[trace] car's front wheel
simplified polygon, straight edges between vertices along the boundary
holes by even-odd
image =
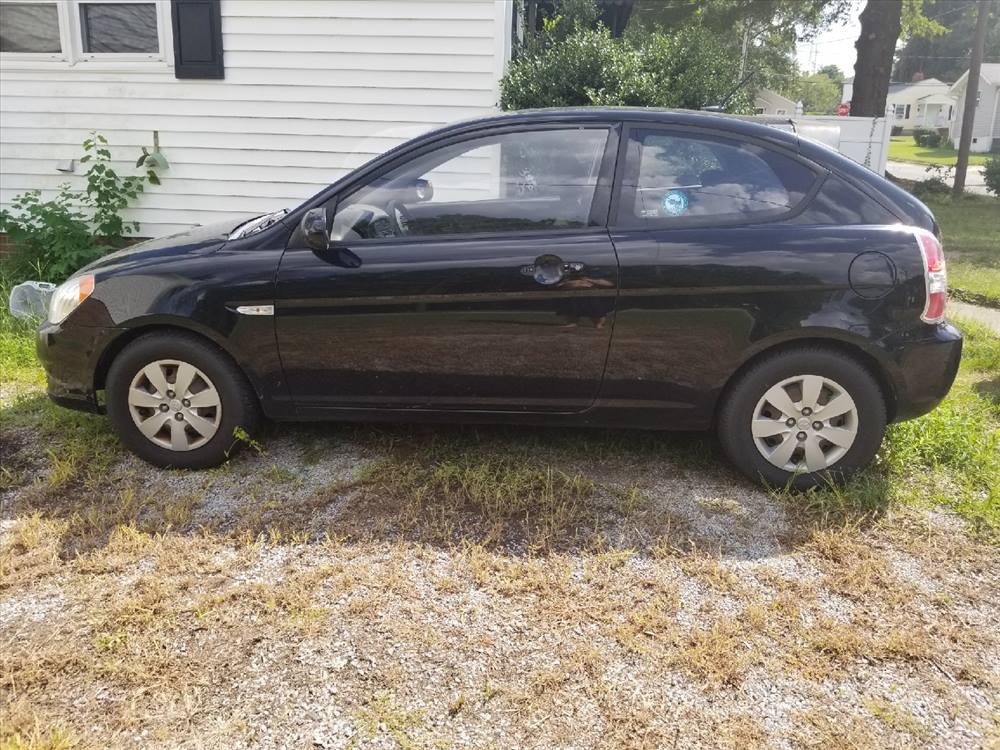
[[[741,471],[755,480],[762,479],[773,485],[803,489],[831,480],[843,480],[870,464],[880,446],[886,423],[885,400],[878,382],[864,366],[844,354],[824,349],[803,348],[774,354],[754,363],[729,390],[719,414],[718,433],[724,452]]]
[[[162,467],[205,468],[223,463],[241,444],[240,429],[251,436],[260,420],[256,398],[243,373],[227,355],[209,342],[182,332],[158,332],[145,335],[130,343],[113,361],[106,378],[106,404],[109,417],[126,446],[146,461]]]

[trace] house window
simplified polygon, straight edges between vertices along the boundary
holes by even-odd
[[[14,67],[29,67],[41,60],[58,61],[71,66],[82,64],[97,68],[106,63],[118,71],[133,65],[144,70],[151,66],[160,67],[169,61],[171,51],[167,30],[170,26],[170,4],[168,0],[27,0],[11,2],[0,1],[0,48],[5,64]]]
[[[146,54],[159,52],[159,43],[157,9],[154,2],[111,3],[105,2],[85,2],[79,4],[79,15],[82,50],[85,54],[106,53],[119,54]]]
[[[60,58],[63,51],[59,18],[59,7],[54,3],[0,3],[0,52],[11,53],[22,53]]]
[[[775,114],[778,115],[785,115],[787,114],[787,110],[782,108],[780,109],[776,109]]]
[[[900,104],[895,104],[894,109],[895,119],[900,120],[904,119],[906,116],[906,112],[907,106]]]
[[[761,107],[755,107],[754,112],[755,115],[761,115],[765,113],[765,108]]]

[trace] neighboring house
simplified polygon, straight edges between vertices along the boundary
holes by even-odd
[[[932,78],[910,83],[891,83],[888,90],[887,101],[887,114],[893,126],[902,128],[904,132],[911,132],[915,128],[949,128],[954,119],[956,111],[956,101],[949,85],[937,79]],[[852,101],[854,77],[843,80],[841,102],[848,104]]]
[[[973,122],[971,151],[977,152],[1000,151],[1000,63],[984,63],[981,68],[979,85],[976,89],[977,103]],[[959,145],[968,79],[967,70],[951,88],[951,94],[957,98],[956,115],[950,130],[950,137],[955,147]]]
[[[270,2],[263,0],[33,0],[29,2],[0,1],[0,204],[30,188],[53,189],[67,180],[82,186],[78,160],[74,174],[56,170],[81,155],[81,143],[92,129],[107,135],[124,174],[131,174],[141,146],[152,147],[154,130],[169,167],[160,186],[150,187],[128,215],[141,221],[140,236],[154,236],[217,220],[235,220],[298,203],[358,165],[416,133],[459,119],[492,112],[498,100],[498,83],[510,55],[512,2],[505,0],[289,0]]]
[[[802,106],[801,102],[797,103],[790,99],[768,89],[762,89],[756,93],[754,103],[754,113],[760,115],[793,115],[802,113]]]
[[[934,78],[910,83],[890,83],[887,99],[887,113],[893,125],[902,128],[905,134],[916,128],[948,128],[953,120],[955,109],[955,97],[949,93],[950,85]]]

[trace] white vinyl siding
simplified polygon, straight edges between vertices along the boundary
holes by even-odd
[[[62,62],[33,63],[8,54],[0,58],[0,202],[6,205],[14,195],[32,188],[51,190],[67,180],[77,187],[83,184],[79,162],[76,176],[55,171],[56,162],[81,156],[80,144],[92,129],[107,135],[122,174],[133,174],[140,146],[152,146],[154,129],[171,168],[161,173],[162,185],[149,187],[129,214],[141,222],[141,236],[154,236],[221,219],[234,220],[299,203],[354,167],[415,134],[455,120],[492,112],[498,100],[498,82],[509,54],[510,0],[281,0],[221,0],[225,80],[176,80],[172,68],[112,68]],[[168,27],[166,45],[173,45]]]
[[[982,152],[990,150],[995,139],[1000,137],[1000,86],[981,77],[978,89],[981,95],[979,103],[975,110],[975,117],[973,121],[972,136],[974,140],[971,146],[972,152]],[[952,142],[956,147],[960,139],[967,87],[963,87],[958,97],[955,114],[955,118],[951,131]]]

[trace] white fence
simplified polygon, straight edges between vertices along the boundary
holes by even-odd
[[[834,148],[852,160],[881,175],[885,174],[891,130],[891,124],[886,117],[810,116],[800,115],[790,119],[795,132],[800,136],[814,139]],[[773,116],[770,121],[774,124]]]

